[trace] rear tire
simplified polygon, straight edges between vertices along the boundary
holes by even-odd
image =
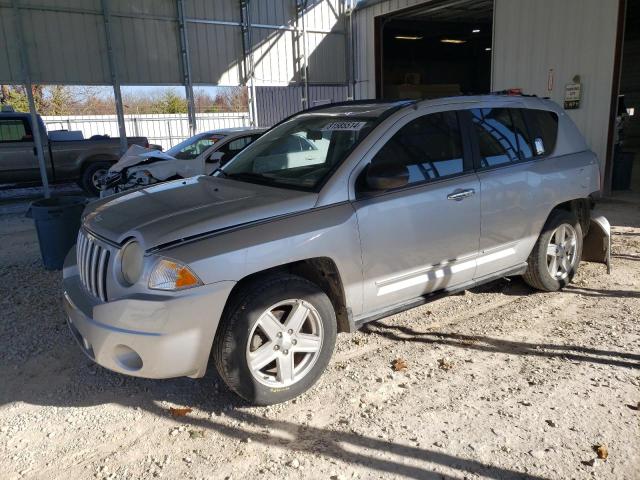
[[[583,236],[580,222],[574,213],[563,210],[554,210],[548,219],[528,259],[528,266],[523,278],[533,288],[543,291],[558,291],[571,282],[576,272],[580,262],[583,242]]]
[[[106,174],[111,166],[112,164],[109,162],[100,161],[102,162],[94,162],[87,165],[83,172],[79,183],[82,189],[90,196],[99,196],[100,191],[97,185],[97,179]]]
[[[234,295],[225,311],[213,345],[213,357],[217,370],[228,387],[244,399],[256,405],[269,405],[287,401],[305,392],[316,382],[326,368],[333,352],[337,331],[337,324],[334,309],[328,296],[316,285],[302,278],[287,273],[252,281]]]

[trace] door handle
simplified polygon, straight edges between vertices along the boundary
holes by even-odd
[[[447,195],[447,199],[450,200],[460,201],[475,194],[475,190],[473,189],[466,189],[464,190],[457,190]]]

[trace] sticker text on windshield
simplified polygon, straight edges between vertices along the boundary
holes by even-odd
[[[328,124],[321,129],[324,131],[359,131],[365,126],[367,122],[349,121],[335,121],[337,122],[332,122]]]

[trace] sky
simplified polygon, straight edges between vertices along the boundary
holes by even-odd
[[[185,97],[185,88],[182,86],[121,86],[121,90],[123,94],[128,93],[142,95],[154,95],[165,91],[168,89],[173,89],[179,96]],[[220,89],[220,87],[212,86],[194,86],[194,90],[198,90],[203,91],[214,97]]]
[[[121,91],[123,95],[131,94],[136,96],[141,95],[146,95],[153,96],[163,92],[169,89],[173,90],[176,94],[182,97],[186,97],[184,86],[131,86],[121,85]],[[215,97],[218,92],[226,87],[208,86],[194,86],[194,91],[203,91],[207,93],[212,97]],[[101,87],[92,87],[96,92],[99,95],[103,97],[113,97],[113,89],[109,86],[103,86]],[[82,85],[74,88],[83,89]]]

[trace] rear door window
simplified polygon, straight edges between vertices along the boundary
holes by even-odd
[[[373,159],[371,163],[403,163],[409,171],[409,184],[431,181],[465,172],[462,137],[456,113],[451,111],[422,116],[410,122],[399,130],[381,149]]]
[[[13,118],[15,119],[0,119],[0,143],[19,142],[32,142],[33,140],[31,130],[26,120]]]
[[[519,109],[510,109],[511,118],[513,123],[513,128],[516,135],[520,154],[523,159],[530,159],[534,157],[533,141],[524,117],[523,110]]]
[[[488,168],[515,163],[520,160],[518,152],[518,143],[515,131],[509,110],[504,108],[488,108],[484,109],[471,109],[471,117],[473,130],[476,134],[480,158],[480,164],[481,168]]]

